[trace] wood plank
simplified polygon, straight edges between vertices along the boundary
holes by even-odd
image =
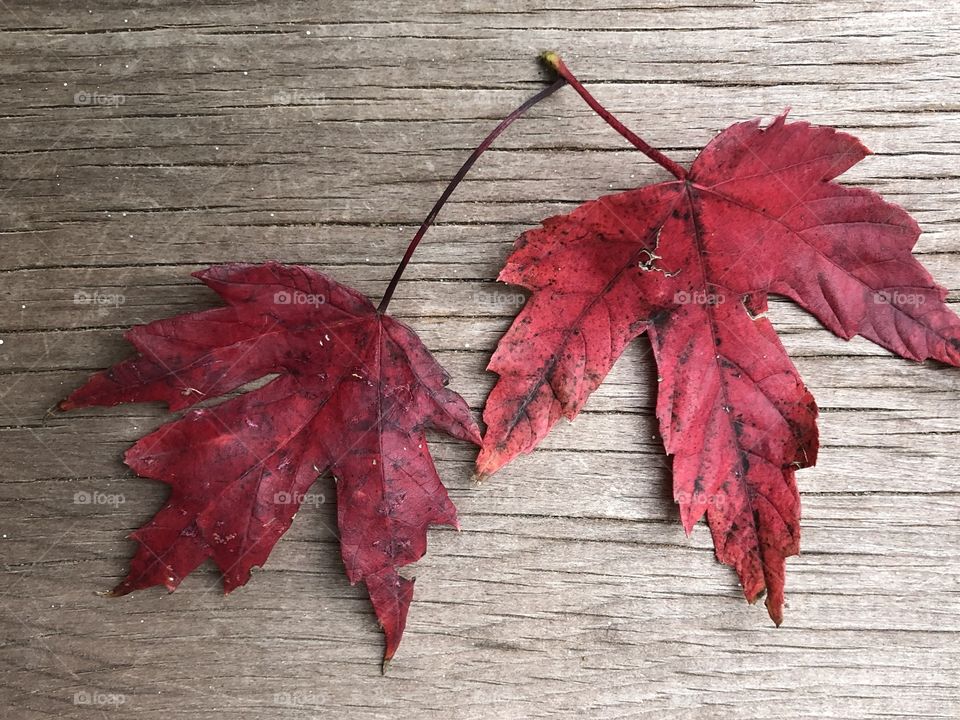
[[[633,343],[574,424],[561,423],[542,446],[480,486],[472,483],[472,449],[439,436],[431,446],[464,528],[432,530],[429,554],[410,571],[419,581],[404,643],[388,675],[379,675],[382,641],[363,588],[348,586],[339,558],[332,481],[320,478],[296,522],[249,585],[224,598],[214,569],[204,566],[172,596],[156,589],[115,600],[98,595],[122,577],[133,544],[124,537],[151,516],[166,495],[163,485],[136,478],[120,461],[125,448],[168,417],[155,405],[50,413],[57,401],[89,375],[130,353],[121,333],[132,324],[215,306],[216,298],[188,274],[210,263],[272,259],[310,264],[378,298],[409,236],[465,156],[501,116],[543,84],[536,53],[555,47],[622,119],[682,163],[732,121],[781,113],[854,132],[876,153],[842,178],[872,188],[910,211],[924,229],[916,253],[960,304],[960,11],[952,3],[834,0],[652,0],[453,1],[428,8],[400,0],[165,2],[0,2],[0,540],[4,576],[0,596],[0,704],[10,718],[426,718],[960,718],[960,374],[935,363],[908,363],[863,340],[841,341],[784,299],[772,301],[770,316],[821,408],[820,464],[798,474],[803,504],[803,555],[788,561],[786,623],[773,629],[761,608],[746,607],[732,571],[716,563],[705,526],[684,537],[671,497],[669,465],[653,417],[656,371],[645,338]],[[516,236],[593,196],[663,179],[663,173],[630,150],[568,91],[539,106],[496,142],[453,197],[416,256],[391,308],[423,336],[478,416],[493,379],[485,362],[526,295],[493,281]]]

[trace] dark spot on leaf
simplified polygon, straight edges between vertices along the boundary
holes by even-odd
[[[655,327],[660,328],[664,325],[670,316],[670,311],[665,308],[661,308],[652,313],[649,318],[649,322]]]

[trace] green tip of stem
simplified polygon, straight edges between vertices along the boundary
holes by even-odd
[[[555,71],[559,73],[559,69],[561,61],[560,56],[555,51],[549,50],[541,53],[540,58],[541,61]]]

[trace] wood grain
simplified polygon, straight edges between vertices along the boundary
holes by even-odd
[[[210,567],[197,572],[172,596],[156,589],[115,600],[97,595],[122,576],[133,545],[123,537],[153,514],[165,495],[161,485],[136,478],[119,462],[123,449],[166,417],[153,405],[53,415],[51,407],[90,373],[127,355],[123,328],[217,302],[188,273],[211,262],[273,259],[312,264],[378,298],[414,228],[468,152],[495,122],[544,83],[536,53],[556,48],[611,110],[678,161],[687,162],[714,133],[735,120],[781,112],[852,131],[877,153],[845,176],[905,206],[924,227],[916,250],[956,303],[960,297],[960,10],[951,2],[749,2],[745,0],[457,1],[428,8],[409,2],[0,1],[0,546],[2,553],[0,664],[4,718],[277,718],[960,718],[960,373],[940,366],[909,364],[862,340],[838,341],[790,303],[774,301],[770,315],[822,409],[820,465],[799,474],[803,505],[803,556],[788,561],[786,624],[773,629],[762,610],[745,605],[732,571],[715,562],[705,526],[685,538],[670,498],[668,465],[653,420],[655,373],[646,341],[634,343],[579,418],[479,488],[470,482],[472,451],[437,437],[437,464],[460,510],[463,531],[434,530],[428,555],[413,570],[419,581],[405,641],[386,678],[378,671],[382,640],[363,590],[348,586],[338,555],[329,480],[248,586],[225,598]],[[401,285],[391,309],[420,333],[478,414],[492,381],[484,363],[525,296],[492,280],[518,232],[598,194],[663,178],[566,90],[539,106],[501,138],[452,198]],[[78,293],[117,296],[113,304],[77,303]],[[97,504],[77,503],[78,493],[102,493]]]

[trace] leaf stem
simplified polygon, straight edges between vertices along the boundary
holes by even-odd
[[[541,56],[544,62],[553,68],[561,78],[565,79],[594,111],[598,115],[639,150],[652,160],[663,167],[680,180],[686,179],[687,172],[684,168],[661,152],[647,143],[628,128],[596,100],[567,67],[557,53],[548,50]]]
[[[462,180],[483,153],[490,147],[497,137],[530,108],[567,84],[567,80],[559,76],[549,87],[545,88],[519,106],[499,123],[475,149],[450,182],[421,225],[408,246],[406,251],[377,308],[379,314],[385,313],[403,273],[426,231],[432,224],[445,203]]]

